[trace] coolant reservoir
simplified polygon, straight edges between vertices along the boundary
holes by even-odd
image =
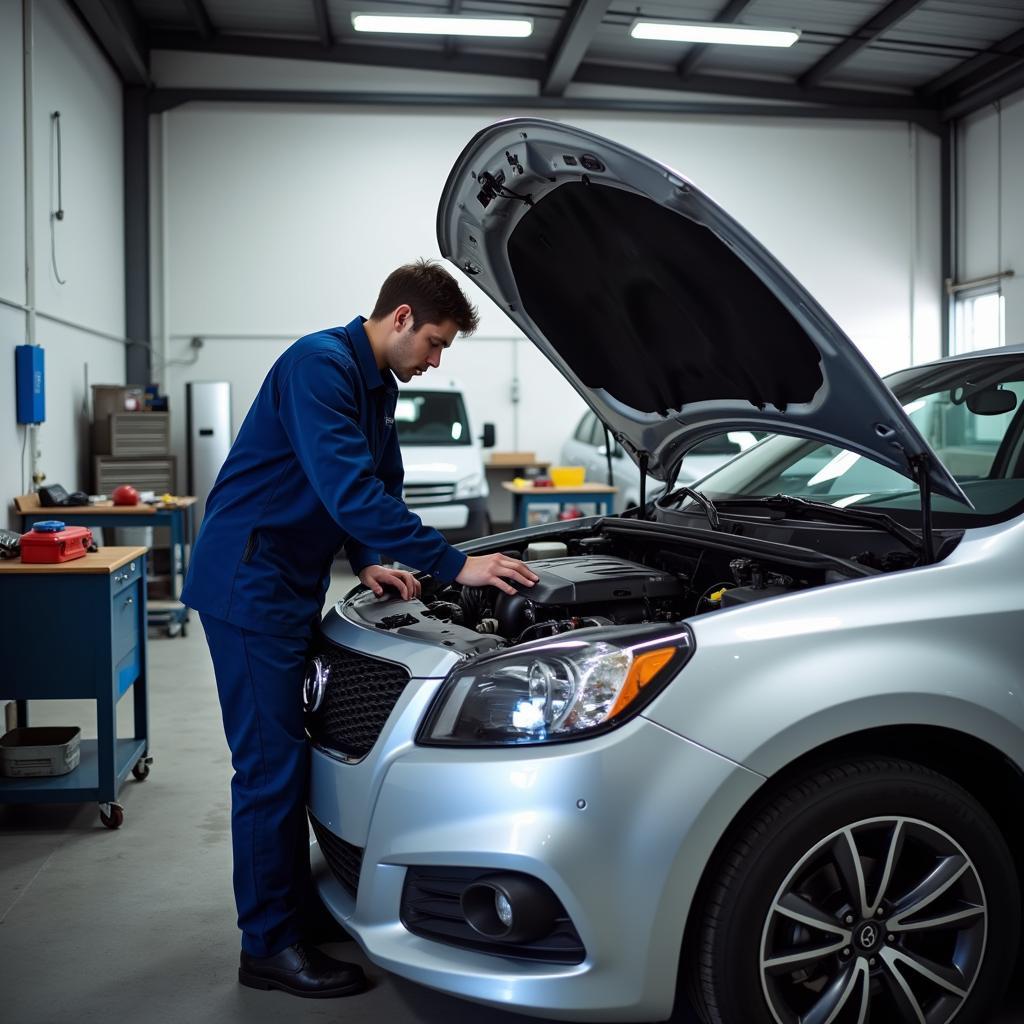
[[[524,561],[531,561],[544,559],[566,557],[568,553],[567,544],[560,542],[534,542],[529,544],[525,550]]]

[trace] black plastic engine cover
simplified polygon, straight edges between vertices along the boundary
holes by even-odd
[[[676,597],[684,592],[685,584],[674,575],[617,557],[600,555],[585,555],[533,561],[527,564],[540,577],[533,587],[512,584],[535,605],[590,605],[602,603]]]

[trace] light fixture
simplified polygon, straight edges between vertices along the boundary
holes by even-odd
[[[637,39],[708,44],[722,44],[779,47],[790,47],[801,37],[799,31],[752,28],[728,24],[664,22],[660,21],[635,20],[631,29],[631,36]]]
[[[360,13],[353,13],[351,17],[353,28],[359,32],[393,33],[428,35],[522,38],[531,36],[533,28],[533,19],[524,17],[506,18],[473,17],[445,15],[391,15]]]

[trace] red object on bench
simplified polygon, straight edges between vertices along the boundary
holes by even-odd
[[[35,528],[21,536],[21,560],[25,563],[60,563],[84,556],[93,542],[92,534],[90,528],[79,526],[66,526],[58,531],[41,531]]]

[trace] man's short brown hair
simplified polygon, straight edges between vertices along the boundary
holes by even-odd
[[[476,330],[479,320],[477,309],[468,300],[452,275],[435,261],[420,259],[414,263],[401,266],[389,274],[382,286],[370,319],[380,320],[402,304],[408,304],[412,309],[413,329],[418,330],[423,323],[438,324],[451,319],[463,335],[471,334]]]

